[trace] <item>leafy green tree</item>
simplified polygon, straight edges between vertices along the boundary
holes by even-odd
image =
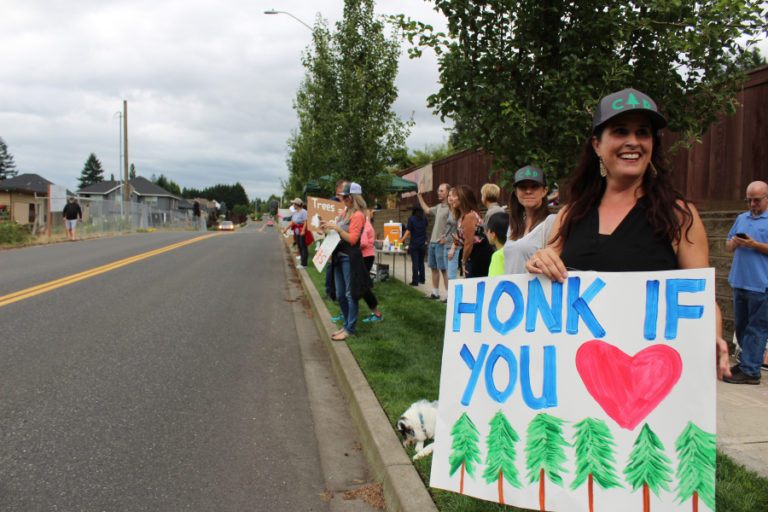
[[[643,512],[650,512],[650,490],[659,498],[659,489],[669,491],[668,483],[672,481],[672,470],[670,466],[671,462],[664,452],[664,447],[658,437],[650,428],[647,423],[645,423],[634,444],[630,454],[628,464],[624,470],[627,482],[632,486],[633,492],[642,486],[643,492]]]
[[[182,194],[181,188],[174,181],[167,178],[161,173],[157,178],[153,174],[152,180],[153,182],[170,193],[180,197]]]
[[[400,147],[404,147],[411,122],[403,122],[392,109],[398,93],[395,81],[397,75],[400,46],[397,38],[388,39],[384,34],[384,21],[374,17],[374,0],[345,0],[344,17],[337,25],[336,42],[339,58],[339,89],[341,104],[338,136],[340,166],[349,172],[348,179],[359,182],[367,188],[367,193],[376,196],[382,195],[387,185],[386,168]]]
[[[490,421],[490,429],[486,441],[487,447],[486,468],[482,475],[488,484],[498,482],[499,503],[504,504],[503,485],[505,477],[509,484],[519,489],[522,485],[518,477],[519,473],[515,465],[516,454],[515,443],[519,440],[519,436],[510,424],[500,409]]]
[[[576,477],[570,487],[575,490],[586,481],[588,485],[588,503],[590,512],[594,511],[594,492],[593,485],[595,481],[603,489],[614,487],[621,487],[613,465],[615,461],[615,443],[609,428],[603,420],[587,418],[573,426],[576,430],[574,444],[576,459]]]
[[[79,180],[80,188],[83,188],[96,183],[100,182],[104,180],[104,171],[101,163],[94,153],[91,153],[86,161]]]
[[[333,34],[319,19],[313,31],[313,50],[304,56],[303,63],[307,70],[306,77],[299,89],[294,103],[299,119],[299,126],[288,141],[289,150],[288,163],[290,176],[282,185],[287,197],[300,195],[309,180],[319,181],[324,193],[329,195],[334,182],[342,178],[360,183],[368,196],[382,195],[387,184],[385,169],[403,158],[405,141],[412,121],[403,122],[393,111],[392,106],[397,97],[396,78],[400,48],[398,39],[384,36],[384,20],[374,17],[374,0],[345,0],[344,15]],[[330,180],[320,183],[320,176],[331,176]]]
[[[474,478],[474,473],[475,465],[481,462],[480,451],[478,447],[479,433],[475,425],[466,413],[463,413],[454,425],[451,431],[452,440],[451,451],[449,458],[450,469],[449,476],[453,476],[457,469],[461,468],[460,485],[459,493],[463,495],[464,481],[464,477],[465,473]]]
[[[541,412],[530,422],[527,430],[526,449],[526,468],[528,472],[527,476],[529,483],[539,482],[539,494],[540,510],[545,510],[545,477],[549,478],[553,483],[562,486],[562,478],[560,474],[564,469],[562,465],[567,461],[563,447],[570,445],[564,440],[562,426],[566,422],[559,418]]]
[[[313,49],[304,54],[302,62],[307,71],[304,80],[298,89],[294,105],[299,121],[298,129],[293,132],[288,142],[289,154],[288,159],[289,179],[284,185],[285,193],[292,197],[300,196],[306,183],[327,174],[335,175],[338,180],[342,171],[338,162],[338,149],[336,137],[340,107],[338,76],[338,64],[332,35],[325,21],[318,17],[313,32]]]
[[[13,155],[9,153],[5,142],[0,136],[0,179],[5,179],[13,177],[18,174]]]
[[[736,93],[745,77],[742,70],[720,73],[725,63],[745,58],[743,50],[752,46],[765,25],[764,2],[757,0],[690,1],[666,0],[632,0],[627,2],[579,1],[487,0],[479,3],[456,0],[434,0],[435,9],[447,16],[448,34],[437,32],[431,27],[403,16],[393,17],[416,48],[411,48],[411,56],[418,56],[422,48],[433,48],[439,56],[440,88],[427,102],[444,118],[454,121],[456,148],[480,148],[495,156],[494,166],[509,170],[504,175],[511,180],[511,171],[533,161],[557,179],[567,174],[573,167],[591,128],[591,111],[603,95],[629,87],[639,89],[653,97],[668,116],[670,130],[683,132],[684,138],[699,137],[720,113],[733,114],[736,106]]]
[[[689,421],[685,428],[676,441],[675,446],[679,462],[676,474],[678,481],[678,499],[682,502],[688,499],[692,499],[692,510],[697,512],[699,497],[711,510],[715,510],[716,449],[716,435],[703,430]]]
[[[450,142],[445,142],[441,144],[426,144],[423,150],[412,150],[408,156],[409,164],[408,166],[422,166],[434,161],[447,157],[454,153],[455,151]]]

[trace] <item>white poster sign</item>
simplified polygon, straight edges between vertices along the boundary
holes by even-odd
[[[322,272],[328,260],[341,239],[337,231],[331,230],[325,237],[321,245],[317,250],[313,258],[313,262],[316,268],[320,272]]]
[[[50,194],[50,208],[52,212],[61,212],[64,208],[67,203],[66,188],[65,186],[51,184],[49,188]]]
[[[572,272],[564,283],[553,283],[545,277],[523,274],[451,281],[446,319],[435,446],[430,485],[474,497],[535,510],[578,512],[631,510],[682,511],[714,509],[716,405],[714,268],[658,272],[618,273]]]

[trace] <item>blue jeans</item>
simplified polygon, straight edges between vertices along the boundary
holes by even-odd
[[[734,321],[737,341],[742,350],[739,368],[744,374],[754,377],[759,377],[768,338],[768,292],[757,292],[734,287],[733,291],[734,299]]]
[[[330,259],[326,263],[326,271],[325,290],[325,296],[331,298],[336,301],[336,297],[331,297],[331,284],[333,281],[335,286],[335,282],[334,269],[333,263]]]
[[[450,244],[446,243],[445,248],[445,257],[447,276],[449,280],[453,279],[457,279],[458,275],[459,252],[460,252],[458,248],[454,250],[453,260],[448,258],[448,253],[450,252],[451,246]]]
[[[343,317],[343,328],[349,334],[354,334],[356,322],[358,314],[358,301],[352,299],[351,284],[351,277],[350,261],[349,257],[341,256],[334,264],[335,287],[337,299],[339,303]]]

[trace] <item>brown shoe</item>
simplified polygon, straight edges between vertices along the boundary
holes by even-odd
[[[736,369],[737,370],[732,370],[732,377],[724,376],[723,377],[724,382],[736,384],[740,384],[759,385],[761,380],[759,375],[755,377],[748,375],[744,373],[740,370]]]

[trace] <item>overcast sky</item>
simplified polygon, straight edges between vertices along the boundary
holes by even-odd
[[[311,31],[286,14],[264,15],[265,9],[285,10],[312,26],[318,12],[334,27],[343,14],[343,0],[80,0],[74,3],[51,0],[5,0],[0,18],[0,131],[20,173],[33,172],[74,191],[88,155],[93,152],[101,160],[107,178],[120,175],[119,130],[123,99],[128,102],[129,161],[135,164],[137,173],[147,178],[160,173],[184,187],[202,188],[219,183],[241,183],[251,199],[281,193],[280,178],[287,179],[286,142],[298,122],[291,104],[305,71],[300,62],[301,54],[311,42]],[[415,125],[406,145],[412,150],[447,140],[444,124],[426,108],[426,97],[436,91],[438,76],[435,56],[427,51],[420,60],[411,61],[404,50],[397,80],[399,99],[393,108],[404,119],[414,115]],[[444,28],[444,18],[422,0],[379,0],[376,13],[402,13]]]

